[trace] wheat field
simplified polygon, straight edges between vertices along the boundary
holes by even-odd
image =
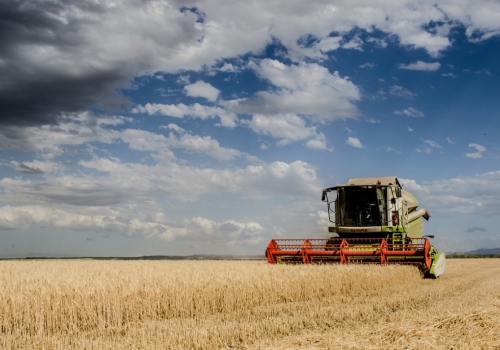
[[[66,260],[0,261],[0,347],[7,349],[419,349],[500,349],[500,259],[448,260],[447,273],[437,280],[422,279],[418,270],[408,266],[369,266],[363,265],[303,266],[270,265],[263,261],[124,261]]]

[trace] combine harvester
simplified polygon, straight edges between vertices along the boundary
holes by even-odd
[[[380,178],[368,178],[350,179],[348,184],[323,189],[322,200],[327,203],[329,220],[336,225],[328,228],[330,233],[336,233],[337,237],[321,239],[272,239],[267,247],[266,256],[269,263],[299,263],[303,264],[316,263],[320,264],[333,263],[343,263],[412,264],[419,266],[426,277],[437,278],[445,271],[445,253],[439,253],[429,240],[435,236],[423,236],[423,218],[428,220],[430,216],[425,208],[417,209],[419,203],[412,194],[404,190],[396,177],[382,177]],[[327,194],[336,190],[336,198],[330,202]],[[334,202],[335,211],[331,209]]]

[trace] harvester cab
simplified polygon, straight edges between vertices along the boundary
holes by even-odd
[[[425,208],[418,209],[419,203],[411,193],[404,190],[396,177],[383,177],[379,178],[368,178],[350,179],[348,183],[324,189],[322,195],[322,200],[327,203],[329,221],[333,224],[327,229],[333,236],[326,239],[275,239],[270,242],[265,252],[269,263],[351,263],[412,264],[419,265],[427,277],[438,278],[445,270],[445,253],[439,253],[429,240],[435,236],[423,236],[424,224],[423,219],[428,220],[431,216]]]

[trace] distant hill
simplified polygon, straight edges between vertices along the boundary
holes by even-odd
[[[467,254],[476,255],[485,255],[496,254],[500,254],[500,248],[483,248],[475,250],[468,252],[467,253]]]
[[[467,252],[456,252],[448,254],[447,253],[447,257],[452,258],[500,258],[500,248],[483,248],[479,249]]]

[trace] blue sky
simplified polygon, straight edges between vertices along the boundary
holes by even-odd
[[[441,1],[431,4],[412,1],[265,1],[227,3],[226,1],[153,1],[95,2],[25,1],[0,3],[0,34],[0,66],[0,257],[48,256],[127,256],[169,254],[262,254],[269,239],[277,237],[327,237],[328,220],[320,191],[354,177],[398,176],[406,189],[412,192],[433,217],[426,224],[426,234],[436,234],[435,244],[445,252],[464,251],[485,247],[500,247],[500,177],[498,131],[500,32],[500,4],[489,1]]]

